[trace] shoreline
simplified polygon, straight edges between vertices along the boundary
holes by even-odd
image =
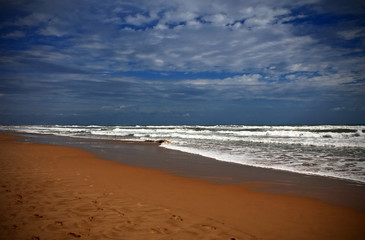
[[[160,146],[164,142],[169,140],[159,140],[155,141],[149,140],[142,141],[126,140],[107,139],[89,138],[85,138],[77,136],[74,137],[49,134],[30,133],[13,131],[0,131],[0,133],[8,134],[12,135],[21,136],[27,139],[32,142],[43,143],[47,143],[51,140],[51,144],[66,146],[73,146],[80,147],[89,151],[93,151],[94,149],[86,147],[81,144],[77,141],[79,140],[92,143],[95,142],[99,144],[105,143],[104,147],[105,146],[111,144],[120,144],[145,145]],[[365,182],[353,179],[344,178],[331,175],[323,175],[312,173],[301,172],[293,171],[286,169],[279,169],[275,168],[243,164],[234,162],[224,161],[198,154],[175,149],[166,147],[161,147],[169,151],[180,152],[187,155],[193,156],[197,156],[202,159],[209,159],[215,162],[220,162],[231,165],[249,167],[249,168],[264,169],[272,170],[273,171],[284,172],[306,176],[320,177],[342,181],[365,186]],[[72,139],[69,144],[65,144],[62,140],[60,141],[56,140],[57,138]],[[109,155],[104,155],[107,159],[111,160],[115,160],[116,157],[112,157]],[[30,136],[36,137],[31,139]],[[99,154],[98,152],[94,151],[94,153]]]
[[[339,125],[333,126],[325,125],[307,126],[303,125],[295,126],[258,126],[252,127],[243,125],[193,126],[176,125],[172,126],[93,126],[71,125],[55,125],[51,126],[33,125],[25,126],[2,127],[2,129],[30,132],[42,134],[54,134],[59,136],[96,138],[109,139],[118,139],[122,141],[157,141],[163,139],[170,140],[172,144],[163,144],[161,147],[197,154],[226,162],[285,171],[309,175],[330,177],[365,183],[364,172],[364,166],[361,162],[365,153],[365,142],[364,125],[360,126]]]
[[[105,238],[118,239],[255,239],[362,239],[365,235],[365,212],[329,204],[309,198],[270,193],[253,190],[266,183],[214,184],[206,181],[178,176],[161,171],[126,165],[98,158],[94,155],[74,147],[49,145],[15,141],[16,137],[7,135],[0,135],[1,179],[2,196],[1,200],[0,235],[5,239],[72,239],[76,238],[97,239]]]
[[[76,138],[52,135],[32,134],[18,134],[16,135],[24,137],[23,141],[75,147],[79,148],[94,154],[99,158],[114,161],[125,165],[157,170],[180,176],[207,181],[211,183],[218,184],[264,183],[271,183],[255,188],[255,191],[260,191],[270,193],[284,194],[311,198],[329,203],[335,205],[348,207],[359,210],[365,211],[365,184],[348,180],[323,176],[310,175],[280,170],[241,165],[241,164],[225,162],[203,156],[160,147],[158,143],[125,141],[82,138]]]

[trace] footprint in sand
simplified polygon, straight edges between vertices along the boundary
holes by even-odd
[[[156,234],[169,234],[169,230],[166,228],[162,228],[158,227],[156,228],[151,228],[150,231],[151,233]]]
[[[96,200],[92,200],[91,202],[95,207],[94,211],[103,211],[104,209],[102,207],[98,206],[98,201]]]
[[[5,185],[1,186],[4,188],[6,192],[11,192],[11,190],[7,189],[7,186]]]
[[[71,232],[67,234],[73,236],[76,238],[81,238],[81,235]]]
[[[207,225],[203,225],[205,224],[201,225],[201,227],[202,227],[209,230],[217,230],[217,228],[213,226]]]
[[[30,206],[27,208],[30,210],[35,210],[36,208],[36,206],[32,206],[34,205]]]
[[[41,230],[53,231],[57,231],[63,227],[63,222],[61,221],[56,221],[53,223],[45,224],[45,225],[40,227]]]
[[[23,196],[20,194],[16,194],[16,199],[10,204],[13,205],[22,204],[23,202]]]
[[[63,226],[63,222],[61,221],[55,221],[55,225],[59,226]]]
[[[141,203],[137,203],[138,208],[139,207],[143,207],[147,205]]]
[[[183,221],[182,217],[181,217],[177,215],[173,215],[169,218],[170,220],[181,221],[182,222]]]
[[[112,209],[112,211],[116,213],[116,215],[117,213],[119,217],[126,216],[124,215],[126,214],[121,211],[117,209]]]
[[[97,211],[103,211],[104,209],[100,207],[96,207],[96,210],[95,208],[94,212]]]

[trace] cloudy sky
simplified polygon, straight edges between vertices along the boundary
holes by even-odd
[[[365,2],[361,0],[140,0],[127,1],[91,0],[87,1],[19,0],[0,0],[0,124],[356,124],[365,122]]]

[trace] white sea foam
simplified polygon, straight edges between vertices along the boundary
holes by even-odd
[[[0,130],[10,130],[29,133],[50,134],[74,137],[129,140],[139,141],[167,139],[171,144],[162,144],[161,147],[168,148],[201,155],[223,161],[247,165],[311,174],[349,179],[356,181],[365,182],[365,126],[361,125],[355,126],[340,125],[334,126],[329,125],[313,126],[255,126],[233,125],[199,126],[103,126],[96,125],[86,126],[73,125],[69,126],[55,125],[50,126],[36,125],[28,126],[0,126]]]

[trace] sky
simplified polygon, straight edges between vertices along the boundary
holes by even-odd
[[[365,124],[365,1],[361,0],[149,0],[118,1],[104,0],[74,1],[70,0],[0,0],[0,124],[75,124],[122,125],[221,124],[276,125],[299,124]]]

